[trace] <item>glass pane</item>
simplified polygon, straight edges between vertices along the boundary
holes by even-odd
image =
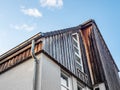
[[[99,88],[95,88],[95,90],[101,90]]]
[[[75,35],[72,35],[74,39],[78,40],[77,39],[77,34],[73,34]]]
[[[82,90],[82,88],[78,86],[78,89],[76,90]]]
[[[68,90],[68,89],[62,86],[61,85],[61,90]]]
[[[68,78],[62,75],[61,76],[61,84],[67,87],[68,87]]]
[[[73,46],[74,44],[77,48],[78,47],[78,43],[74,40],[73,41]]]
[[[77,60],[81,65],[81,61],[80,56],[79,58],[76,54],[75,56],[75,60]]]
[[[79,70],[83,71],[82,70],[82,66],[76,62],[76,67],[80,69]]]
[[[79,56],[79,50],[75,47],[74,46],[74,50]]]

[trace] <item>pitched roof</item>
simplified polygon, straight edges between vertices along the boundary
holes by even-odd
[[[12,49],[1,55],[0,56],[0,67],[2,67],[2,65],[5,61],[6,62],[12,63],[12,59],[14,59],[14,61],[16,60],[14,58],[17,56],[19,57],[20,53],[24,56],[23,51],[27,50],[26,51],[26,53],[30,53],[31,43],[31,42],[34,38],[38,43],[38,46],[36,47],[40,46],[41,47],[39,43],[41,42],[41,38],[48,37],[50,36],[59,34],[71,31],[75,31],[80,30],[89,26],[93,24],[97,27],[98,31],[99,31],[99,30],[94,20],[92,19],[91,19],[87,21],[82,24],[79,25],[74,27],[64,29],[58,30],[53,31],[44,33],[41,32],[35,35],[22,43]],[[115,63],[112,57],[112,55],[111,55],[109,50],[108,49],[107,47],[108,52],[112,59],[114,64],[115,64],[116,68],[118,69],[118,68]],[[41,51],[37,49],[36,52],[37,52]],[[103,41],[106,46],[104,39]],[[32,56],[28,56],[26,57],[30,57]],[[102,36],[100,33],[101,37],[102,37]],[[27,47],[28,46],[30,47]],[[25,48],[26,47],[28,48]],[[19,53],[16,53],[17,52]]]
[[[30,44],[33,39],[38,39],[42,37],[49,37],[49,36],[63,33],[70,31],[73,31],[74,29],[74,31],[85,27],[89,25],[95,21],[92,19],[91,19],[87,21],[82,24],[81,24],[77,26],[64,29],[57,30],[43,33],[41,32],[38,33],[27,40],[25,41],[13,48],[1,55],[0,56],[0,62],[4,57],[8,56],[13,53],[24,47],[29,44]]]

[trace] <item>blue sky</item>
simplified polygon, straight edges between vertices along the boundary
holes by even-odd
[[[120,31],[118,27],[120,26],[120,9],[119,11],[120,5],[120,0],[2,0],[0,4],[0,54],[2,54],[34,35],[40,32],[44,32],[56,30],[71,27],[76,26],[92,18],[93,19],[95,20],[106,43],[118,67],[120,70],[120,48],[119,50],[120,42],[119,38],[120,36]]]

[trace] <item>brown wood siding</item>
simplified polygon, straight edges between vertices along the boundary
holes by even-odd
[[[81,31],[82,33],[83,41],[84,39],[84,44],[86,48],[87,62],[89,63],[87,63],[89,67],[90,72],[92,81],[93,84],[97,84],[103,82],[104,80],[104,75],[102,67],[100,60],[100,59],[97,47],[96,48],[96,43],[93,31],[93,27],[92,26],[88,26],[90,27],[85,28]]]
[[[82,57],[83,65],[84,71],[88,76],[88,83],[91,87],[92,83],[91,80],[90,73],[87,60],[87,56],[85,52],[85,47],[83,41],[82,34],[81,36],[82,32],[81,34],[82,31],[80,29],[80,34],[79,32],[80,35],[79,36],[80,40],[79,38],[80,41],[80,45],[82,54],[81,53]]]
[[[21,62],[28,60],[26,59],[31,58],[31,45],[29,45],[19,51],[18,52],[20,53],[15,53],[11,56],[8,57],[3,60],[2,61],[4,62],[0,62],[0,75],[3,71],[4,72],[9,69],[15,66],[20,63],[23,63]],[[43,43],[39,42],[35,45],[35,53],[38,53],[41,49],[42,51],[42,44]]]
[[[81,31],[81,35],[83,40],[84,48],[85,46],[85,51],[87,59],[87,62],[89,70],[92,83],[93,84],[94,83],[94,79],[92,67],[92,63],[90,58],[91,58],[90,52],[89,49],[90,51],[90,46],[89,37],[87,36],[89,36],[91,32],[91,28],[93,27],[90,26],[85,28],[84,27]]]
[[[90,36],[89,36],[89,41],[90,41],[90,54],[91,54],[91,62],[92,62],[93,75],[94,74],[94,84],[97,84],[100,83],[104,81],[104,72],[103,71],[102,65],[100,60],[100,56],[98,52],[98,49],[96,44],[95,37],[94,37],[95,35],[94,35],[94,31],[92,30]],[[93,28],[92,28],[93,29]]]

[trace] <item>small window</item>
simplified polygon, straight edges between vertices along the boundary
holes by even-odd
[[[69,77],[67,75],[61,74],[61,90],[70,90],[70,84]]]
[[[80,87],[78,87],[77,90],[82,90],[82,88]]]
[[[99,88],[95,88],[95,90],[101,90]]]
[[[77,86],[77,90],[82,90],[82,87],[78,84]]]

